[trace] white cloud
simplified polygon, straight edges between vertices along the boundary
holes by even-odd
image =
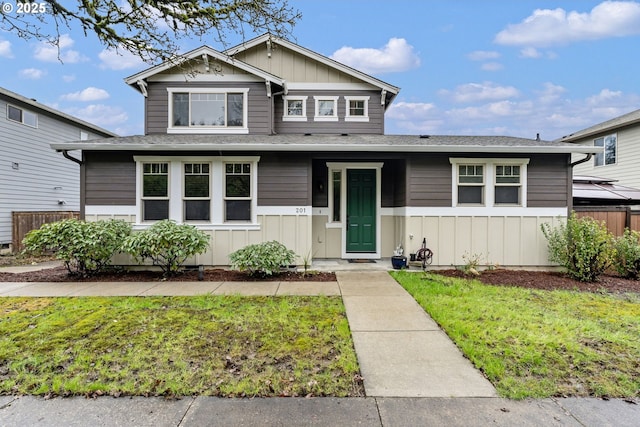
[[[65,110],[65,112],[95,125],[106,128],[114,128],[127,122],[128,116],[124,110],[118,107],[112,107],[101,104],[92,104],[82,108],[70,108]]]
[[[75,75],[63,75],[62,77],[63,81],[68,83],[73,81],[77,78],[76,77]]]
[[[397,102],[391,105],[386,114],[386,117],[393,119],[406,121],[407,120],[418,120],[423,119],[433,111],[435,107],[430,103],[419,103]]]
[[[541,47],[566,44],[574,42],[626,36],[640,34],[640,3],[629,1],[605,1],[596,6],[589,13],[582,13],[575,11],[568,12],[561,8],[553,9],[537,9],[520,23],[510,25],[496,35],[494,41],[499,44],[506,45]]]
[[[482,64],[481,69],[485,71],[498,71],[504,68],[502,64],[497,62],[489,62]]]
[[[36,46],[34,56],[35,59],[46,62],[56,62],[61,61],[64,63],[76,63],[88,60],[77,51],[71,49],[75,42],[68,34],[62,34],[59,39],[58,45],[47,43],[49,42],[39,42]]]
[[[519,96],[519,92],[515,87],[509,86],[500,86],[491,82],[484,82],[482,83],[470,83],[458,86],[454,91],[442,90],[438,93],[443,96],[449,98],[458,103],[467,103],[480,102],[492,100],[503,100]]]
[[[0,40],[0,57],[13,58],[13,54],[11,50],[11,43],[8,41],[4,40]]]
[[[67,94],[61,96],[61,99],[68,101],[77,101],[88,102],[107,99],[110,97],[109,93],[103,89],[93,87],[89,87],[81,91]]]
[[[132,68],[143,68],[145,64],[142,59],[121,48],[119,49],[105,49],[100,52],[98,56],[102,62],[100,67],[104,69],[117,70],[122,70]]]
[[[597,94],[587,98],[586,102],[590,105],[602,105],[603,102],[608,102],[616,99],[622,96],[622,91],[612,91],[608,89],[603,89]]]
[[[420,60],[417,54],[413,50],[413,46],[409,45],[405,39],[401,38],[391,38],[385,46],[379,49],[371,48],[355,48],[346,46],[337,50],[330,58],[364,72],[371,74],[377,74],[393,72],[400,72],[419,67],[420,65]]]
[[[535,59],[539,58],[543,56],[541,52],[537,49],[533,47],[527,47],[520,50],[520,57],[525,58],[531,58]]]
[[[499,52],[493,51],[483,51],[479,50],[470,53],[467,55],[468,59],[472,60],[473,61],[484,61],[492,59],[496,59],[500,57],[501,56]]]
[[[553,103],[559,100],[563,94],[564,94],[568,91],[563,87],[549,82],[543,83],[543,89],[538,91],[534,91],[538,96],[537,101],[544,104],[548,104]]]
[[[46,75],[48,73],[44,70],[33,68],[28,68],[26,69],[20,70],[19,74],[21,78],[36,80],[40,79]]]

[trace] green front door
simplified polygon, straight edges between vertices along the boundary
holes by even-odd
[[[346,207],[347,209],[346,252],[376,252],[376,170],[372,169],[349,169],[347,172],[347,200]]]

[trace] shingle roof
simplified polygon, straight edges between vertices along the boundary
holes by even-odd
[[[204,135],[158,134],[110,138],[88,141],[80,141],[51,144],[52,148],[59,150],[81,150],[120,151],[144,150],[151,151],[230,150],[239,151],[303,151],[404,152],[461,152],[498,153],[594,153],[594,147],[590,147],[530,139],[504,136],[400,135],[330,135],[326,134],[300,135]]]

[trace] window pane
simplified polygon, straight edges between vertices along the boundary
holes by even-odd
[[[459,165],[459,176],[458,178],[460,183],[475,183],[482,184],[484,181],[483,170],[483,166],[479,165]]]
[[[28,111],[24,111],[23,114],[23,120],[24,124],[34,127],[37,127],[37,115],[34,113]]]
[[[363,100],[351,100],[349,103],[349,112],[350,116],[364,116],[365,108],[365,101]]]
[[[191,93],[191,126],[225,126],[225,94],[219,94]]]
[[[600,166],[604,165],[604,153],[602,152],[600,153],[596,153],[594,159],[594,165],[596,166]],[[594,140],[594,146],[597,147],[604,147],[604,138],[599,138]]]
[[[250,175],[227,175],[226,180],[226,190],[225,197],[250,197]]]
[[[333,216],[332,221],[337,222],[341,221],[341,171],[334,171],[332,175],[333,195]]]
[[[497,186],[495,189],[495,204],[520,204],[520,186]]]
[[[292,116],[302,116],[303,110],[302,100],[288,100],[287,103],[287,115]]]
[[[509,183],[518,184],[520,183],[520,166],[513,166],[508,165],[504,166],[496,166],[496,184],[505,184]]]
[[[243,102],[244,98],[243,94],[227,94],[227,100],[229,113],[228,114],[228,126],[243,126]]]
[[[605,137],[604,141],[605,151],[604,155],[605,159],[605,164],[616,164],[616,145],[617,139],[616,135],[610,135]]]
[[[251,200],[225,200],[225,219],[231,221],[236,220],[251,221]]]
[[[143,197],[168,197],[168,175],[144,175],[143,180]]]
[[[159,220],[168,219],[169,215],[169,200],[143,200],[143,220]]]
[[[185,214],[185,220],[201,220],[208,221],[210,218],[210,200],[185,200],[184,202]]]
[[[209,197],[209,175],[185,175],[185,197]]]
[[[22,110],[17,108],[10,105],[8,105],[8,118],[13,121],[22,122]]]
[[[322,100],[318,101],[318,116],[333,116],[334,114],[334,107],[335,101],[331,100]]]
[[[483,202],[482,196],[484,187],[482,186],[458,186],[458,204],[482,204]]]
[[[186,93],[173,93],[173,126],[188,126],[189,122],[189,95]]]

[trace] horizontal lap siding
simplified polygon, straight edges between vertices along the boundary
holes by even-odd
[[[136,171],[132,153],[109,153],[85,152],[84,188],[86,205],[136,205]]]
[[[569,190],[571,183],[571,171],[568,166],[569,162],[569,155],[541,155],[537,156],[531,156],[527,171],[528,178],[527,189],[527,207],[565,207],[569,204],[571,197]]]
[[[187,83],[183,82],[155,82],[149,84],[148,91],[148,96],[146,102],[146,132],[149,134],[167,134],[169,107],[169,99],[167,88],[171,87],[174,88],[178,87],[191,88],[249,88],[248,97],[248,119],[249,133],[254,134],[268,134],[271,125],[269,114],[269,105],[271,101],[267,96],[265,83],[259,83],[235,82],[229,83],[193,82]]]
[[[274,120],[276,133],[285,134],[303,134],[307,133],[318,134],[340,134],[344,133],[351,134],[384,134],[384,110],[380,102],[380,91],[289,91],[287,96],[307,96],[306,107],[306,121],[283,121],[284,102],[281,96],[274,98]],[[369,122],[359,122],[345,121],[346,109],[346,103],[345,96],[369,96],[368,108]],[[338,96],[338,121],[314,121],[315,111],[315,103],[314,96]]]
[[[450,207],[452,204],[452,190],[451,165],[449,161],[449,156],[434,155],[417,158],[411,158],[407,160],[408,165],[407,170],[407,206],[420,207]]]
[[[268,154],[262,155],[258,167],[258,205],[263,206],[311,206],[311,160],[309,156],[303,155],[289,155]]]

